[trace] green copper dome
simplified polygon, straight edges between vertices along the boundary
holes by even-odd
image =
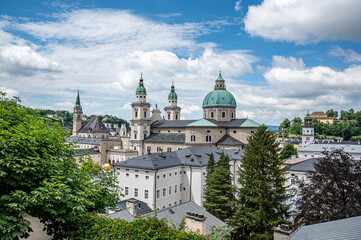
[[[219,71],[219,75],[215,82],[215,84],[214,91],[211,92],[206,95],[203,101],[203,103],[202,107],[223,106],[235,107],[236,109],[236,102],[234,97],[231,93],[226,90],[225,82],[221,74],[221,71]]]
[[[214,90],[206,95],[203,101],[203,103],[202,107],[221,106],[225,106],[236,107],[236,101],[234,97],[231,93],[226,90]]]
[[[148,94],[146,92],[146,88],[144,87],[142,75],[141,73],[141,78],[139,80],[139,85],[136,90],[136,94],[146,94],[144,95]]]
[[[175,91],[174,82],[172,82],[171,91],[168,96],[168,100],[173,100],[171,99],[176,100],[178,99],[177,96],[177,95]]]

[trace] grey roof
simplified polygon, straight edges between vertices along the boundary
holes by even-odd
[[[133,221],[135,218],[132,214],[128,213],[130,212],[124,209],[123,209],[119,211],[109,215],[110,218],[113,219],[120,219],[125,220],[129,222]]]
[[[137,200],[136,207],[136,215],[143,215],[152,212],[152,210],[145,202],[138,200],[134,198],[127,199],[129,200]],[[126,204],[127,200],[126,199],[115,204],[116,207],[121,209],[126,210]]]
[[[359,144],[356,142],[355,144],[343,143],[339,143],[333,142],[331,143],[313,143],[306,146],[300,149],[299,148],[299,152],[307,151],[308,152],[321,152],[326,150],[329,151],[333,149],[340,149],[342,148],[345,152],[350,153],[361,153],[361,144]]]
[[[209,234],[213,232],[211,230],[212,226],[217,227],[221,227],[226,225],[226,223],[225,223],[213,215],[208,212],[204,209],[193,202],[187,202],[176,206],[157,211],[157,218],[160,219],[166,218],[168,221],[168,225],[172,226],[171,225],[171,222],[174,222],[178,227],[181,222],[182,218],[186,215],[186,213],[190,211],[191,212],[203,215],[206,217],[206,234]],[[156,213],[152,213],[148,215],[153,215]]]
[[[75,157],[85,155],[100,154],[100,151],[98,150],[93,149],[95,148],[91,148],[87,149],[77,149],[75,150],[75,154],[72,156]]]
[[[244,143],[232,137],[227,134],[225,135],[215,144],[219,145],[223,145],[236,146],[241,146],[239,145],[243,146],[245,145]]]
[[[361,216],[349,218],[333,221],[305,226],[301,227],[294,232],[291,237],[291,240],[332,240],[330,239],[339,240],[357,240],[361,239]]]
[[[162,120],[164,121],[158,121],[154,122],[151,126],[151,128],[182,128],[186,126],[186,125],[195,121],[197,120],[178,120],[168,121]]]
[[[176,151],[172,152],[157,153],[153,153],[136,157],[122,162],[113,164],[113,166],[136,168],[145,169],[152,169],[150,170],[160,169],[178,166],[189,166],[202,167],[208,165],[209,154],[212,153],[214,154],[214,158],[216,162],[218,161],[221,153],[224,152],[224,154],[229,156],[230,160],[240,160],[243,154],[243,150],[230,150],[222,149],[212,146],[203,146],[199,147],[191,147]]]
[[[159,142],[176,143],[184,143],[185,141],[185,134],[155,134],[153,133],[144,140],[146,142]]]
[[[318,161],[318,159],[316,158],[311,158],[291,165],[288,167],[288,171],[306,172],[311,171],[315,171],[314,164],[314,163]]]
[[[98,117],[92,117],[79,131],[80,133],[97,132],[102,132],[106,133],[109,132],[108,130],[103,123]]]
[[[200,120],[198,119],[194,120],[184,120],[162,121],[158,121],[154,122],[151,126],[151,128],[182,128],[191,123]],[[241,125],[248,119],[234,119],[230,121],[217,121],[213,119],[205,119],[211,122],[220,127],[241,127]]]
[[[69,143],[71,143],[72,142],[82,144],[90,144],[99,145],[101,140],[102,139],[96,138],[91,138],[75,137],[70,137],[65,140]]]

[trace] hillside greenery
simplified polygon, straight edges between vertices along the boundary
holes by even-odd
[[[321,137],[330,136],[341,137],[345,140],[360,141],[361,131],[361,111],[355,112],[353,108],[347,111],[341,109],[340,116],[336,110],[331,109],[326,111],[327,117],[333,117],[334,119],[339,121],[332,124],[322,123],[318,121],[314,120],[312,123],[316,133],[316,137]],[[287,118],[281,123],[279,128],[279,132],[282,137],[288,137],[292,134],[297,135],[302,135],[302,120],[300,117],[296,117],[291,121]]]

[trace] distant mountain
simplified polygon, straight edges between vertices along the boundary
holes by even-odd
[[[267,125],[268,129],[270,129],[270,130],[275,132],[278,133],[278,130],[279,126]]]

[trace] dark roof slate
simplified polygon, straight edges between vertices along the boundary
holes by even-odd
[[[230,150],[222,149],[212,146],[203,146],[199,147],[191,147],[176,151],[172,152],[157,153],[153,153],[136,157],[122,162],[113,164],[114,167],[125,167],[145,169],[149,169],[153,170],[166,168],[178,166],[189,166],[202,167],[207,165],[210,153],[214,153],[214,158],[216,162],[219,160],[220,155],[222,151],[229,156],[230,160],[240,160],[243,154],[243,150]]]
[[[91,138],[75,137],[70,137],[65,140],[69,143],[74,142],[72,143],[86,144],[90,144],[99,145],[101,139],[97,138]]]
[[[184,143],[185,141],[185,134],[151,134],[151,135],[147,137],[144,141],[147,142],[159,142],[176,143]]]
[[[87,133],[91,132],[96,133],[109,133],[109,131],[98,117],[93,117],[78,131],[81,133]]]
[[[316,224],[311,225],[303,226],[297,229],[291,236],[291,240],[307,240],[311,239],[324,240],[334,239],[341,240],[357,240],[361,239],[361,216],[357,216],[359,217],[354,217],[333,221]]]
[[[237,146],[241,146],[239,145],[243,146],[245,145],[244,143],[232,137],[227,134],[223,136],[216,144],[216,145],[220,145]]]
[[[312,158],[305,160],[301,162],[296,163],[289,166],[288,171],[306,172],[311,171],[315,171],[314,164],[314,163],[318,161],[318,159],[316,158]]]
[[[98,150],[93,149],[95,148],[91,148],[87,149],[77,149],[75,150],[75,154],[71,156],[75,157],[85,155],[101,154],[100,153],[100,151]]]
[[[183,128],[187,125],[197,121],[199,121],[199,119],[195,119],[197,120],[178,120],[168,121],[162,120],[164,121],[158,121],[154,122],[151,126],[151,128]],[[213,119],[205,119],[208,121],[220,127],[234,128],[241,127],[241,125],[247,121],[247,119],[234,119],[230,121],[217,121]]]

